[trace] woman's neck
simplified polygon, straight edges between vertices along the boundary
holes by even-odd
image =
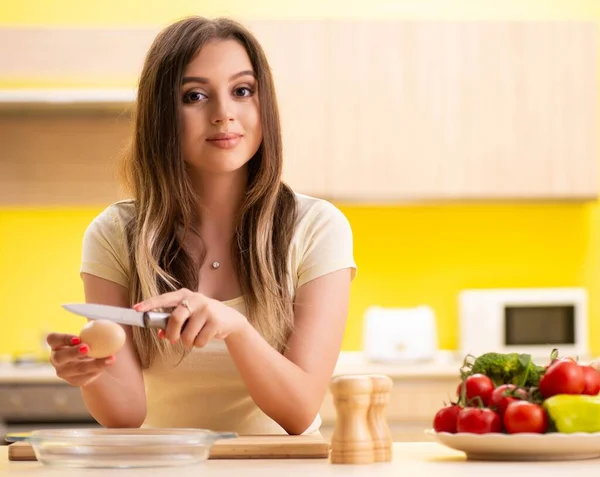
[[[243,169],[232,173],[209,175],[196,175],[192,177],[192,183],[200,204],[198,232],[201,237],[209,239],[230,239],[233,235],[235,230],[237,217],[247,186],[247,169]]]

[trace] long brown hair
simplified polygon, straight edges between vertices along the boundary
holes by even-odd
[[[135,216],[128,225],[126,231],[131,268],[129,288],[131,304],[152,296],[182,288],[197,290],[200,264],[182,247],[185,236],[195,222],[198,204],[187,174],[181,150],[180,87],[185,68],[207,41],[234,39],[246,48],[257,78],[263,138],[258,151],[248,164],[248,182],[236,225],[236,239],[232,244],[232,257],[244,298],[248,319],[272,346],[280,351],[284,349],[293,325],[293,309],[287,260],[296,217],[296,203],[294,193],[282,180],[282,146],[278,108],[271,71],[262,47],[251,33],[237,22],[222,18],[211,20],[200,17],[189,17],[172,24],[159,33],[147,53],[139,83],[131,144],[123,158],[122,169],[125,184],[135,200]],[[172,351],[183,352],[183,348],[166,343],[150,330],[134,327],[133,337],[143,368],[149,367],[156,356]],[[206,254],[201,251],[200,263]]]

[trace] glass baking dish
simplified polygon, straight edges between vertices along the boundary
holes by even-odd
[[[236,433],[219,433],[203,429],[171,428],[111,429],[95,428],[93,429],[49,429],[32,431],[25,440],[31,444],[38,461],[46,465],[75,468],[126,468],[192,465],[208,459],[212,445],[217,440],[236,437]]]

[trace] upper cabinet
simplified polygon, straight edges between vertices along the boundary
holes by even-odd
[[[385,201],[492,199],[590,199],[598,196],[597,41],[594,25],[585,23],[487,22],[380,22],[332,22],[295,24],[295,31],[283,24],[264,22],[255,27],[270,56],[279,90],[284,130],[290,151],[287,157],[298,186],[346,201]]]
[[[595,24],[584,22],[446,22],[254,21],[246,23],[264,46],[272,68],[277,90],[284,141],[285,179],[299,192],[347,202],[370,203],[476,200],[586,200],[598,198],[597,41]],[[48,109],[42,93],[0,91],[0,135],[4,155],[0,185],[2,203],[31,201],[32,186],[19,187],[19,182],[38,180],[33,197],[95,202],[112,200],[118,194],[112,166],[130,132],[127,116],[121,113],[135,96],[131,91],[111,90],[73,96],[51,106],[61,111],[32,115],[31,110]],[[68,76],[86,85],[104,75],[107,85],[135,79],[156,30],[122,30],[0,31],[0,62],[10,65],[1,73],[9,78],[33,77],[41,72],[50,84]],[[21,39],[25,46],[18,55],[9,48]],[[36,174],[25,168],[36,167],[45,174]],[[78,107],[65,114],[68,105]]]

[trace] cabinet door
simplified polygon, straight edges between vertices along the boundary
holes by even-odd
[[[594,24],[577,22],[306,22],[263,22],[253,25],[274,66],[285,131],[287,172],[292,184],[334,199],[356,201],[495,199],[588,199],[597,196],[597,111],[596,40]]]
[[[262,21],[251,24],[251,28],[258,37],[269,61],[275,82],[282,130],[284,159],[284,180],[297,191],[308,195],[323,196],[329,195],[330,188],[327,156],[329,144],[326,133],[330,120],[328,106],[324,99],[324,88],[331,80],[326,77],[330,70],[327,65],[327,30],[322,23],[305,21],[287,22]]]
[[[598,196],[597,97],[597,49],[596,26],[591,22],[489,22],[268,20],[244,22],[254,31],[266,50],[276,83],[284,140],[284,177],[297,191],[334,200],[366,203],[427,200],[502,199],[592,199]],[[111,30],[0,30],[0,55],[9,64],[2,75],[9,84],[15,78],[38,78],[41,64],[48,81],[69,76],[85,78],[99,67],[109,77],[135,78],[145,51],[157,32],[156,28]],[[18,119],[3,117],[0,121],[0,135],[8,145],[9,163],[0,182],[6,189],[0,200],[18,203],[34,201],[20,184],[31,182],[38,202],[112,199],[115,192],[102,186],[93,191],[75,189],[73,184],[112,182],[108,166],[82,169],[83,181],[56,179],[55,173],[33,180],[17,158],[34,157],[55,171],[54,164],[96,159],[88,153],[88,133],[99,144],[98,155],[112,159],[121,146],[110,126],[81,132],[76,141],[84,144],[78,148],[36,148],[28,143],[31,135],[12,134]],[[15,57],[5,45],[29,44]],[[109,54],[116,41],[122,46],[118,60]]]
[[[121,188],[116,168],[119,155],[126,145],[131,130],[127,115],[73,113],[52,115],[0,115],[0,142],[2,149],[0,164],[0,205],[34,206],[97,205],[106,204],[128,196]]]

